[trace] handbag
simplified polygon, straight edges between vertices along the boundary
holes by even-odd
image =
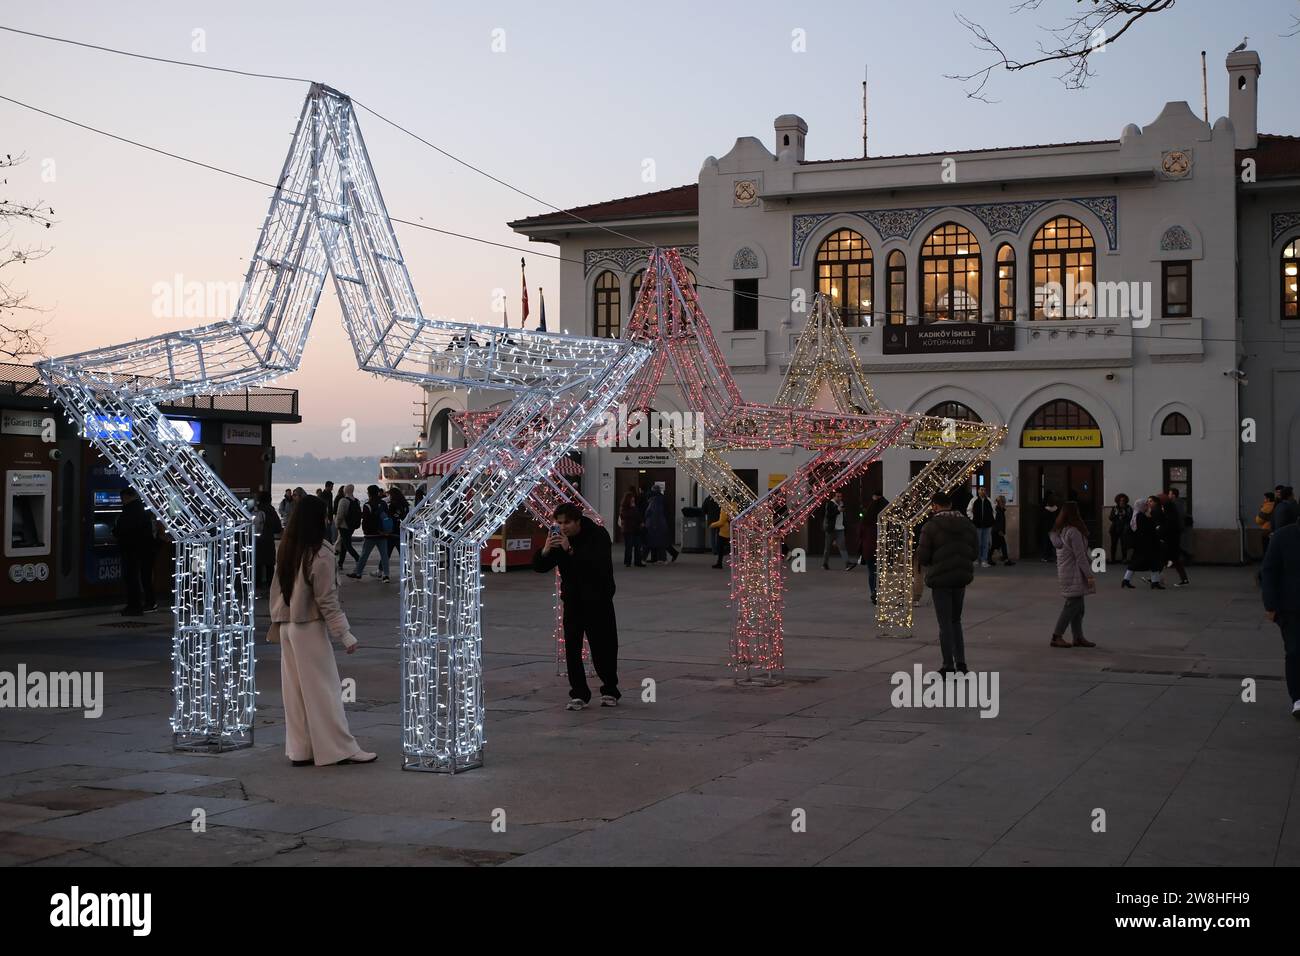
[[[268,629],[267,638],[267,643],[280,644],[280,633],[281,623],[272,621]]]

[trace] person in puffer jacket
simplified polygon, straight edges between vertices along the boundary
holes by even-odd
[[[922,527],[917,552],[918,561],[925,574],[925,582],[932,591],[938,624],[943,663],[939,674],[945,675],[955,670],[963,673],[967,671],[961,620],[965,588],[974,578],[973,568],[979,554],[979,536],[973,523],[962,513],[953,509],[951,496],[940,491],[931,498],[931,515]]]
[[[1092,573],[1087,544],[1087,530],[1076,503],[1071,501],[1064,503],[1049,539],[1056,550],[1058,580],[1065,602],[1054,629],[1050,645],[1054,647],[1094,647],[1095,643],[1087,640],[1083,634],[1084,599],[1087,594],[1095,592],[1095,578]],[[1065,639],[1064,634],[1067,626],[1072,630],[1073,643]]]

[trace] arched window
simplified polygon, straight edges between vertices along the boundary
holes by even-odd
[[[1031,249],[1034,296],[1034,320],[1089,318],[1095,314],[1092,291],[1084,296],[1083,283],[1091,290],[1095,281],[1095,244],[1089,230],[1080,222],[1070,217],[1060,216],[1045,223],[1034,236]]]
[[[646,269],[641,269],[634,274],[631,280],[631,287],[630,291],[631,297],[631,301],[629,305],[629,317],[639,298],[641,288],[645,274]]]
[[[972,409],[963,403],[955,401],[948,401],[937,404],[928,411],[925,415],[958,421],[973,422],[982,422],[980,416]]]
[[[1027,421],[1022,431],[1021,447],[1102,447],[1102,436],[1097,422],[1087,410],[1071,400],[1057,399],[1046,403],[1036,410]]]
[[[1160,433],[1165,436],[1190,436],[1192,432],[1190,424],[1186,416],[1178,412],[1171,412],[1162,421]]]
[[[620,285],[618,277],[614,272],[607,270],[599,275],[595,283],[593,301],[594,318],[593,325],[593,334],[598,337],[618,338],[621,334],[622,317],[620,299]]]
[[[871,311],[873,291],[872,250],[863,236],[851,229],[841,229],[828,236],[819,246],[816,257],[818,291],[829,297],[845,326],[871,325]]]
[[[1015,321],[1016,298],[1015,253],[1010,244],[1003,244],[997,251],[997,321]]]
[[[888,320],[890,324],[906,324],[906,263],[904,253],[898,249],[889,254],[887,261],[887,290]]]
[[[1300,236],[1296,236],[1285,246],[1282,253],[1281,274],[1282,281],[1281,312],[1283,320],[1300,318]]]
[[[951,320],[969,322],[980,322],[980,247],[974,236],[964,227],[954,223],[947,223],[938,227],[929,235],[921,249],[920,270],[921,291],[920,304],[921,321],[926,322]]]

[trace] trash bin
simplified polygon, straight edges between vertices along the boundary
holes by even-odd
[[[707,523],[702,509],[695,507],[683,507],[682,551],[689,553],[707,553],[709,549],[708,544]]]

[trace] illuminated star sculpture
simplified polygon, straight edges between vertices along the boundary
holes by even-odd
[[[894,443],[899,447],[936,452],[934,458],[891,501],[879,517],[877,545],[877,623],[887,631],[910,628],[912,620],[912,532],[928,513],[931,495],[962,483],[991,456],[1006,434],[1005,426],[909,414],[907,427]],[[842,414],[881,413],[881,407],[831,303],[819,293],[814,298],[813,309],[792,354],[791,363],[774,404],[796,407],[821,407],[829,400]],[[863,470],[845,460],[841,485]],[[787,525],[787,533],[798,525]]]
[[[630,408],[649,410],[666,371],[670,368],[688,409],[703,413],[707,450],[702,459],[688,460],[682,448],[673,448],[676,457],[724,508],[733,509],[731,602],[733,611],[732,666],[748,682],[767,682],[784,667],[780,541],[786,531],[799,525],[830,490],[861,473],[908,429],[908,416],[875,407],[846,412],[745,402],[718,347],[690,279],[675,249],[653,251],[624,337],[654,348],[654,355],[631,384],[626,401]],[[722,450],[800,448],[815,454],[786,480],[757,500],[724,460]]]
[[[359,367],[387,379],[512,392],[515,400],[466,452],[457,469],[437,484],[401,526],[402,740],[404,768],[453,772],[481,765],[484,744],[479,559],[482,544],[553,470],[558,460],[597,423],[648,357],[648,350],[633,343],[429,320],[422,313],[373,172],[350,98],[318,83],[309,91],[233,316],[229,321],[39,363],[40,374],[70,416],[135,489],[176,540],[173,733],[177,747],[219,749],[251,745],[254,708],[252,518],[195,451],[169,428],[156,407],[202,394],[241,391],[297,369],[327,273],[332,278]]]

